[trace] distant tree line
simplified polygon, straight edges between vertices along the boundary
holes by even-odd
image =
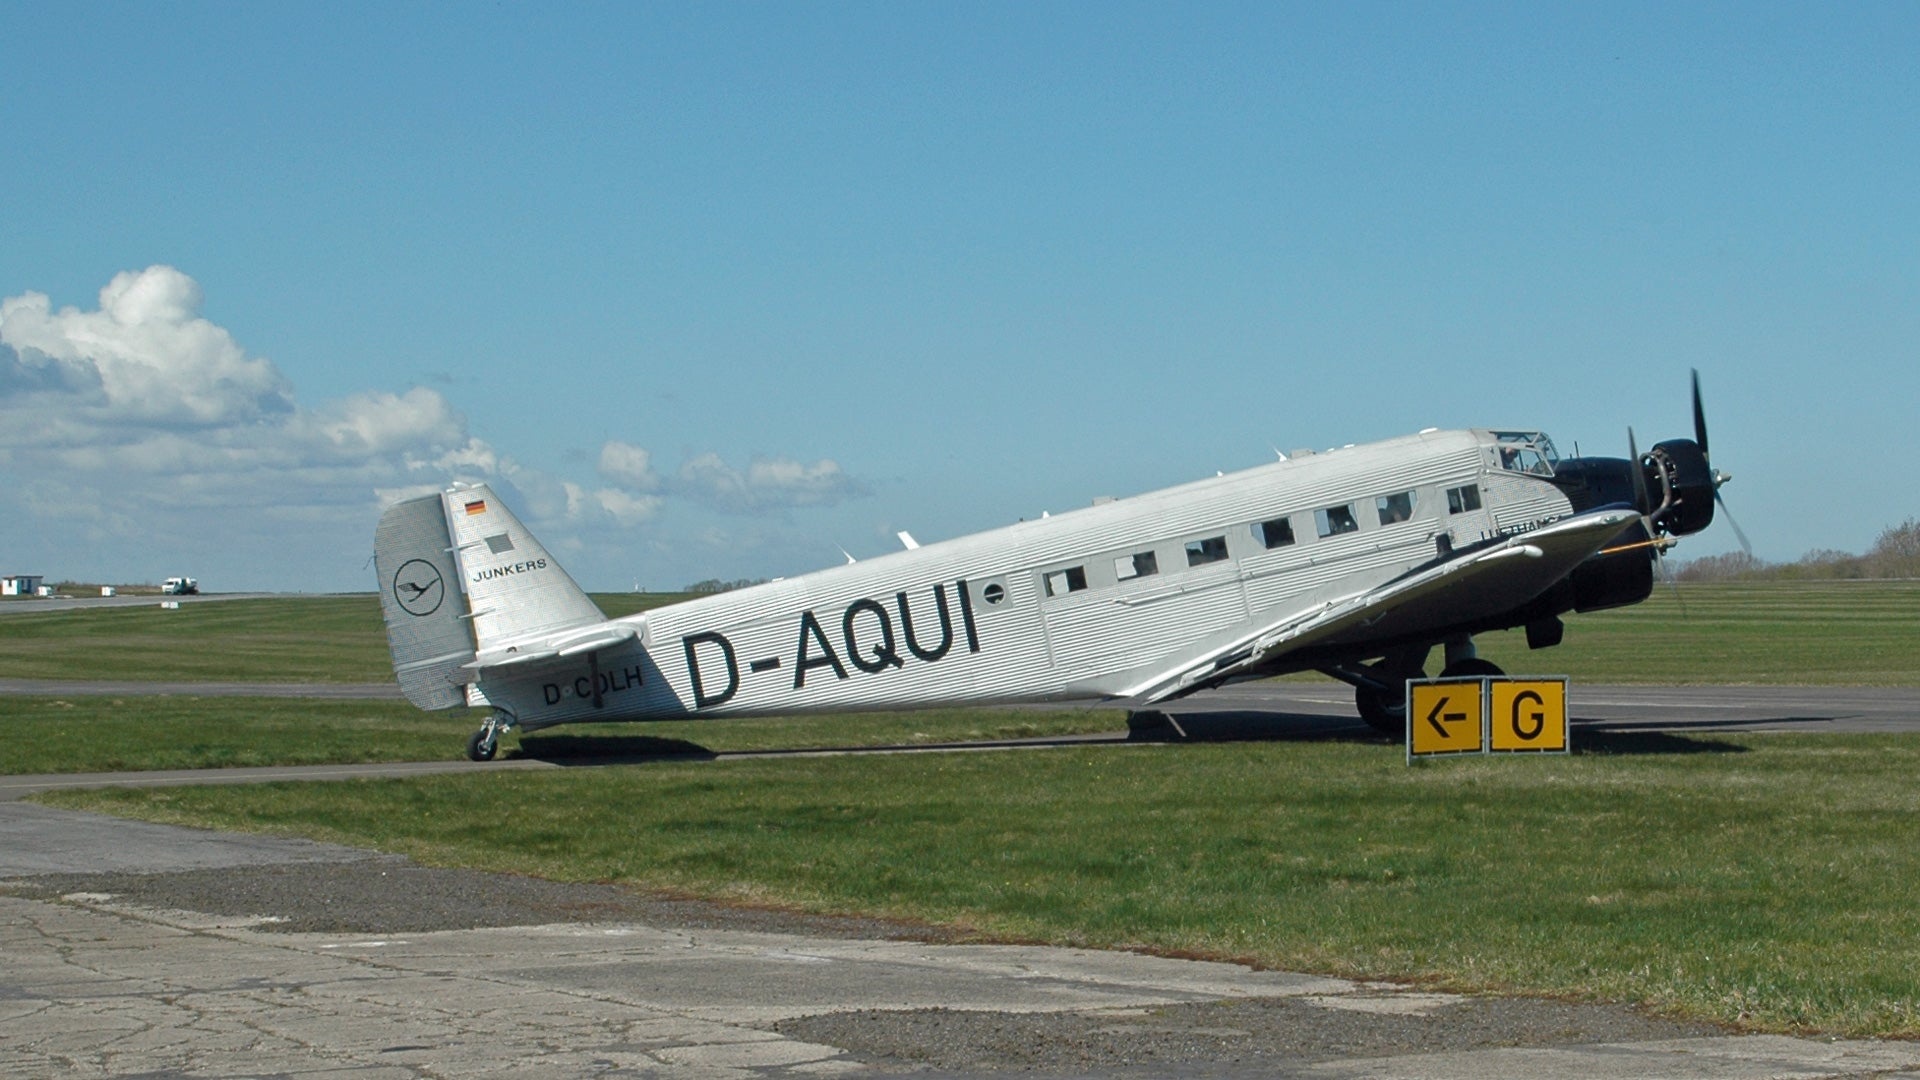
[[[685,586],[682,591],[691,594],[709,594],[722,593],[764,583],[768,580],[764,578],[752,579],[743,578],[734,580],[707,579]]]
[[[1903,523],[1886,529],[1863,556],[1830,549],[1814,549],[1792,563],[1771,563],[1742,552],[1700,558],[1676,565],[1674,576],[1681,581],[1903,579],[1920,578],[1920,518],[1910,518]]]

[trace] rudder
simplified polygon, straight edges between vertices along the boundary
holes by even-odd
[[[375,531],[375,566],[379,578],[382,609],[396,677],[407,699],[421,709],[434,710],[464,705],[466,700],[463,684],[471,678],[464,666],[475,658],[475,648],[460,585],[460,570],[454,557],[443,497],[437,494],[396,503],[384,512]]]

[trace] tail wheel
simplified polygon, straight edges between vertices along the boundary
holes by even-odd
[[[497,754],[498,742],[496,730],[490,725],[474,732],[470,737],[467,743],[466,753],[469,759],[476,762],[483,762],[493,760]]]
[[[492,761],[497,754],[499,738],[515,726],[515,716],[508,710],[497,705],[492,707],[492,713],[479,729],[469,738],[466,751],[469,759],[476,762]]]

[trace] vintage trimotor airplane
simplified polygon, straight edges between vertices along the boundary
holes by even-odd
[[[389,506],[376,528],[376,564],[395,673],[408,699],[423,710],[467,706],[491,710],[467,748],[473,760],[492,759],[501,733],[566,723],[1092,700],[1146,706],[1230,682],[1314,669],[1354,686],[1361,717],[1396,737],[1405,731],[1403,688],[1442,649],[1442,675],[1501,673],[1474,653],[1474,634],[1523,626],[1530,648],[1558,645],[1565,615],[1637,603],[1652,592],[1655,560],[1675,537],[1707,528],[1725,475],[1711,468],[1697,374],[1693,381],[1694,438],[1668,440],[1627,458],[1560,458],[1548,436],[1534,431],[1438,430],[1320,453],[1298,452],[1262,466],[967,536],[609,620],[487,485],[464,486]]]

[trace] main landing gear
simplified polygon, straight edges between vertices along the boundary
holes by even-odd
[[[1405,740],[1407,723],[1405,681],[1425,678],[1424,664],[1429,650],[1422,647],[1387,657],[1373,665],[1355,670],[1338,670],[1327,672],[1355,686],[1356,707],[1362,720],[1374,729],[1395,740]],[[1492,662],[1476,657],[1471,639],[1462,638],[1445,642],[1446,663],[1440,674],[1442,678],[1500,676],[1505,672]]]
[[[468,739],[466,753],[469,759],[476,762],[492,761],[497,754],[499,737],[513,726],[511,716],[496,709],[479,730]]]
[[[1403,681],[1391,689],[1385,686],[1360,685],[1355,687],[1356,707],[1362,720],[1377,731],[1392,738],[1404,739],[1406,720],[1406,702]],[[1406,677],[1417,679],[1426,677],[1424,672],[1416,672]]]

